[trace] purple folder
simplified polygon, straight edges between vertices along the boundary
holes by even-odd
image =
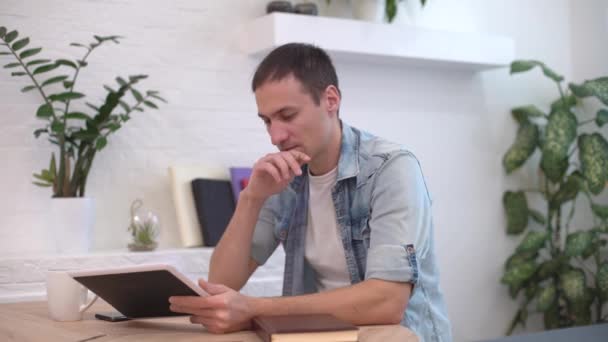
[[[238,201],[239,195],[241,191],[245,188],[248,183],[250,176],[251,176],[252,168],[248,167],[230,167],[231,184],[234,197],[235,205]]]

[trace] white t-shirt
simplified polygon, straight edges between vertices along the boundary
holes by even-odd
[[[309,170],[309,197],[308,220],[306,235],[305,258],[316,273],[316,283],[318,291],[323,291],[346,286],[351,284],[346,262],[344,247],[342,243],[331,192],[337,177],[337,167],[331,171],[321,176],[312,176]]]

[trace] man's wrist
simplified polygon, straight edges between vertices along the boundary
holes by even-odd
[[[281,308],[275,304],[277,298],[261,297],[249,297],[249,306],[251,310],[252,316],[255,317],[265,315],[278,315],[287,314],[285,308]]]
[[[261,207],[265,201],[267,199],[262,197],[256,196],[249,191],[248,191],[246,187],[239,195],[239,202],[243,201],[247,206],[252,206]]]

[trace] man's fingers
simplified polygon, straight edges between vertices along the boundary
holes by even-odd
[[[261,166],[261,169],[265,171],[272,176],[277,183],[280,183],[281,181],[281,176],[280,176],[278,171],[274,165],[270,163],[265,161]]]
[[[174,296],[169,298],[169,302],[179,310],[189,310],[188,313],[191,313],[197,310],[202,309],[213,309],[217,308],[222,307],[223,301],[222,297],[218,295],[219,296],[208,296],[204,297],[196,296]],[[184,313],[187,311],[179,311]]]
[[[298,161],[300,165],[302,165],[309,162],[310,161],[310,157],[304,153],[300,151],[296,150],[289,150],[288,152],[292,154]]]
[[[283,180],[287,180],[287,179],[291,178],[289,167],[286,161],[283,156],[283,154],[279,153],[281,154],[276,154],[272,156],[269,160],[269,162],[276,166],[280,171]]]
[[[295,175],[300,176],[302,173],[300,165],[292,153],[284,153],[282,155],[289,166],[291,170]]]

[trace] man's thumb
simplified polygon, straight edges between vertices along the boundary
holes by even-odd
[[[229,290],[230,289],[225,286],[220,284],[215,284],[208,282],[203,279],[199,279],[198,283],[201,288],[209,294],[211,295],[215,295],[223,293]]]

